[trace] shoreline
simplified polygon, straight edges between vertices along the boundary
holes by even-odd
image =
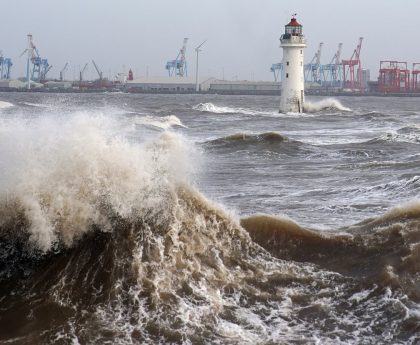
[[[179,94],[215,95],[241,95],[264,96],[280,96],[280,93],[269,91],[236,90],[216,91],[203,91],[199,92],[191,91],[181,91],[159,90],[155,91],[147,90],[129,90],[131,91],[120,89],[33,89],[29,90],[25,89],[9,88],[0,88],[0,93],[16,92],[17,93],[55,93],[60,94],[85,93],[90,94],[94,93],[133,94],[168,94],[172,95]],[[420,97],[420,92],[416,93],[390,93],[368,92],[361,93],[349,92],[323,92],[318,90],[314,91],[309,90],[305,91],[305,96],[318,96],[331,97],[340,96],[363,97]]]

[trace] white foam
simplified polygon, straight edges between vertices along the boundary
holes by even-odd
[[[214,105],[213,103],[201,103],[193,107],[193,109],[198,111],[205,112],[220,114],[233,114],[256,115],[272,115],[275,114],[270,112],[266,112],[250,109],[244,108],[240,108],[221,106]]]
[[[4,101],[0,101],[0,109],[6,109],[14,106],[15,105],[9,102]]]
[[[136,124],[142,125],[149,126],[165,130],[178,126],[179,127],[188,128],[184,125],[183,125],[181,121],[177,116],[173,115],[168,115],[170,116],[160,117],[155,117],[151,116],[139,117],[134,118],[133,121]]]
[[[28,106],[40,108],[48,108],[50,107],[46,104],[36,103],[27,102],[23,102],[23,104]]]
[[[313,113],[316,112],[329,109],[341,111],[345,112],[349,112],[352,110],[351,109],[342,105],[341,102],[333,98],[328,98],[322,100],[318,102],[313,103],[308,101],[305,102],[304,107],[305,112]]]
[[[187,183],[191,170],[189,155],[190,149],[181,136],[167,132],[142,144],[131,143],[112,132],[112,128],[116,127],[112,120],[104,117],[79,114],[69,118],[49,118],[36,119],[29,123],[22,120],[3,121],[0,127],[0,155],[2,159],[0,163],[0,203],[12,199],[18,202],[30,224],[29,230],[32,240],[43,250],[47,250],[58,241],[70,245],[74,239],[90,229],[91,225],[95,224],[105,231],[110,229],[109,221],[101,206],[105,203],[117,214],[127,218],[145,212],[160,212],[166,205],[167,196],[177,183]]]

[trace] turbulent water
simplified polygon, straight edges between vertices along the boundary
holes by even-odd
[[[237,96],[86,94],[74,95],[0,93],[0,344],[420,344],[420,100],[405,98],[343,97],[336,99],[311,98],[304,114],[278,114],[278,97]]]

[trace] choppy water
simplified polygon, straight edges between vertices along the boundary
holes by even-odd
[[[153,344],[157,343],[206,344],[420,344],[420,99],[359,97],[331,99],[311,98],[305,114],[279,114],[277,97],[174,95],[77,94],[73,95],[0,93],[0,344]]]

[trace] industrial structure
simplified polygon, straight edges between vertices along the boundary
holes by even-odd
[[[362,92],[367,90],[367,85],[369,78],[369,70],[362,70],[360,56],[363,38],[361,37],[357,46],[350,58],[345,60],[341,60],[343,43],[339,43],[338,48],[331,60],[326,64],[321,64],[321,58],[323,46],[322,41],[319,45],[318,48],[310,62],[304,65],[304,77],[305,81],[311,89],[335,91]],[[274,76],[274,81],[279,81],[280,72],[284,67],[282,63],[276,63],[271,66],[270,70]]]
[[[411,86],[413,91],[415,92],[419,92],[420,90],[418,83],[419,80],[418,76],[420,73],[420,63],[413,63],[412,68],[412,84]]]
[[[321,64],[321,57],[323,46],[322,42],[318,45],[318,49],[310,62],[304,65],[304,72],[305,84],[306,82],[310,88],[322,88],[330,90],[342,88],[343,72],[343,65],[341,59],[342,48],[343,44],[339,42],[338,49],[328,64]],[[283,63],[273,63],[270,70],[273,74],[275,83],[276,82],[280,81],[281,72],[283,67]]]
[[[207,40],[204,40],[200,45],[195,48],[196,54],[196,84],[195,91],[198,92],[200,91],[199,82],[199,52],[203,51],[200,48],[204,45]]]
[[[83,74],[87,68],[87,64],[86,63],[84,67],[80,74],[80,80],[78,85],[79,89],[88,90],[108,90],[113,88],[113,83],[109,80],[103,76],[103,72],[98,66],[96,62],[92,59],[92,63],[94,67],[94,68],[98,75],[98,79],[91,81],[83,81]]]
[[[65,73],[67,69],[69,64],[67,63],[69,62],[66,62],[64,67],[63,68],[60,72],[60,78],[59,76],[60,81],[62,81],[66,78],[63,77],[65,77]]]
[[[128,76],[127,80],[131,81],[134,80],[134,75],[132,70],[130,69],[129,68]]]
[[[187,72],[186,51],[187,44],[188,40],[188,38],[184,38],[183,43],[183,45],[178,54],[175,60],[168,61],[166,64],[166,70],[167,70],[170,77],[175,76],[183,77],[188,75]]]
[[[271,65],[270,71],[273,73],[274,77],[274,81],[276,82],[280,81],[281,73],[283,67],[282,63],[275,63]]]
[[[88,63],[86,63],[83,68],[79,71],[79,82],[82,82],[83,81],[83,77],[86,70],[88,66]]]
[[[302,25],[298,23],[294,15],[289,23],[285,27],[285,32],[280,39],[281,44],[280,45],[283,50],[283,57],[282,61],[283,65],[282,72],[282,77],[280,103],[280,112],[302,112],[304,105],[304,65],[303,67],[304,56],[303,52],[306,47],[306,40],[302,32]]]
[[[407,62],[391,61],[381,61],[380,64],[378,83],[378,88],[380,92],[393,92],[410,91],[410,72],[407,67]]]
[[[92,64],[93,64],[95,69],[98,75],[100,81],[101,80],[103,79],[103,73],[98,67],[94,60],[92,60]]]
[[[363,37],[359,37],[359,42],[356,48],[351,56],[349,60],[342,60],[343,70],[343,87],[348,89],[351,91],[360,91],[363,89],[362,76],[362,69],[361,64],[360,55],[363,39]]]
[[[342,88],[342,80],[343,68],[341,62],[341,55],[343,43],[339,43],[338,48],[336,52],[333,57],[329,63],[321,66],[322,86],[329,88]]]
[[[196,79],[192,77],[176,78],[166,76],[166,77],[146,77],[139,77],[133,80],[128,80],[124,86],[124,90],[134,93],[194,93],[196,89]],[[214,78],[204,78],[199,81],[199,89],[204,92],[209,92],[211,82],[215,80]]]
[[[45,81],[47,74],[52,67],[48,64],[48,59],[40,57],[38,50],[33,42],[33,38],[31,34],[27,34],[28,42],[28,48],[25,49],[21,55],[21,56],[27,53],[27,69],[26,73],[27,87],[29,90],[31,87],[31,82],[36,82],[41,83],[39,82]]]
[[[314,56],[310,62],[310,63],[304,65],[305,77],[305,81],[308,82],[321,84],[321,78],[322,70],[320,60],[321,60],[321,56],[323,45],[322,41],[319,45],[318,49]]]
[[[89,66],[86,62],[78,72],[74,70],[73,80],[66,79],[69,63],[65,62],[64,66],[59,72],[59,79],[47,79],[47,74],[52,68],[47,58],[41,56],[34,42],[31,34],[27,34],[27,47],[21,55],[27,54],[25,78],[11,79],[12,59],[4,56],[0,50],[0,91],[27,89],[37,91],[90,92],[120,90],[130,92],[173,93],[199,93],[278,95],[281,91],[282,95],[280,108],[284,111],[302,111],[304,104],[304,86],[307,94],[348,94],[401,95],[420,96],[420,62],[413,63],[411,69],[406,61],[387,59],[380,62],[377,81],[370,81],[370,71],[362,68],[361,55],[363,37],[359,38],[358,44],[349,58],[342,59],[343,43],[339,43],[336,51],[328,63],[323,64],[321,57],[324,46],[321,42],[310,62],[305,65],[303,61],[303,50],[306,46],[306,41],[302,33],[302,27],[293,16],[280,40],[284,55],[282,62],[272,64],[270,70],[273,74],[275,81],[246,81],[233,77],[234,80],[220,80],[213,78],[200,78],[198,58],[204,42],[196,47],[196,72],[195,81],[187,76],[186,50],[188,38],[184,38],[182,46],[176,58],[167,62],[166,67],[169,77],[150,77],[147,71],[145,77],[134,78],[133,70],[118,72],[113,80],[105,78],[102,71],[93,59],[92,64],[98,76],[95,80],[86,80],[85,73]]]
[[[11,68],[13,65],[12,60],[9,58],[4,57],[1,51],[0,52],[0,80],[6,80],[10,79]]]

